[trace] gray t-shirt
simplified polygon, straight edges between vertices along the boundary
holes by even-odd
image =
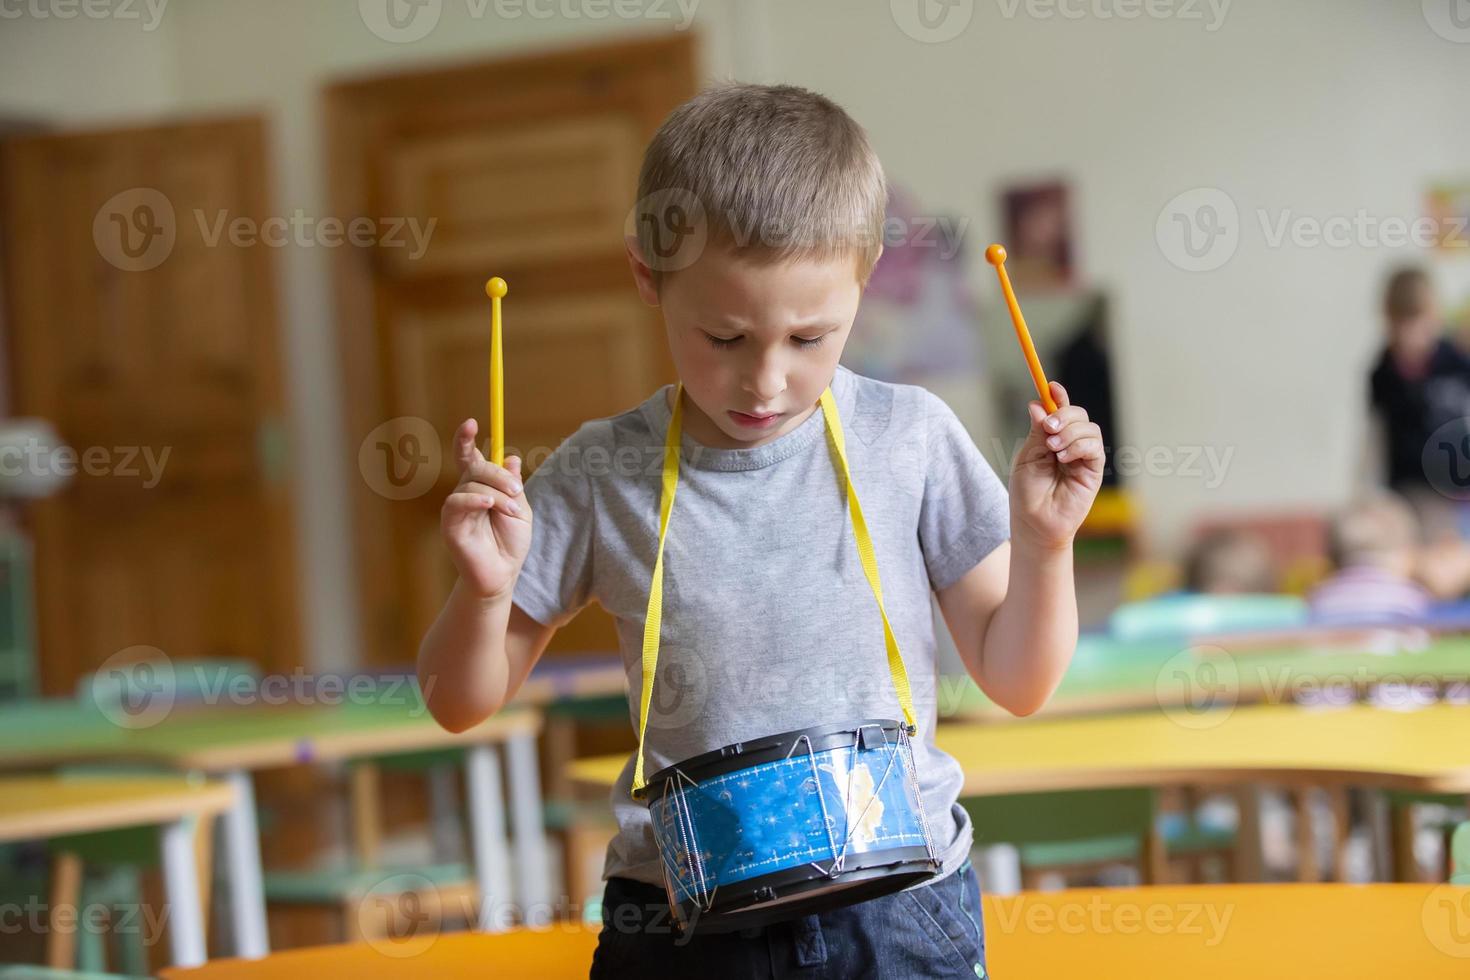
[[[766,445],[741,449],[711,449],[682,434],[680,481],[665,544],[661,641],[645,747],[645,774],[728,744],[814,726],[902,716],[887,665],[881,616],[863,571],[820,407],[797,428]],[[969,818],[956,803],[963,775],[957,762],[934,747],[936,715],[935,620],[930,594],[955,582],[1009,537],[1008,492],[944,401],[921,387],[879,382],[839,366],[831,383],[843,427],[852,478],[876,551],[885,605],[910,677],[919,734],[913,744],[924,807],[944,875],[963,862],[972,844]],[[531,548],[514,589],[513,601],[539,623],[561,625],[595,599],[615,618],[630,692],[630,720],[636,733],[643,631],[657,542],[663,444],[671,414],[665,386],[634,410],[583,424],[525,482],[535,521]],[[610,796],[620,831],[609,846],[603,874],[663,884],[647,806],[630,796],[634,762],[630,758]]]

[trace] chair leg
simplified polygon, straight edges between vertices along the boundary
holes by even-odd
[[[1310,787],[1298,787],[1294,793],[1296,807],[1298,878],[1298,882],[1311,883],[1320,881],[1320,876],[1311,806],[1312,792]]]
[[[1332,811],[1334,826],[1334,880],[1340,883],[1346,882],[1348,878],[1348,867],[1347,863],[1348,847],[1351,835],[1351,822],[1348,790],[1341,786],[1335,786],[1328,789],[1329,803]]]
[[[63,908],[72,910],[73,925],[80,902],[83,864],[79,855],[72,852],[61,852],[52,856],[51,865],[46,960],[48,966],[55,969],[73,969],[76,964],[76,933],[73,929],[62,930],[58,915]]]
[[[1413,807],[1408,804],[1394,808],[1391,823],[1391,832],[1393,848],[1393,873],[1392,880],[1402,882],[1416,881],[1419,877],[1414,848],[1415,824]]]
[[[194,823],[194,842],[195,858],[198,871],[198,889],[201,914],[207,951],[211,917],[210,913],[213,876],[213,832],[215,824],[213,814],[196,817]]]

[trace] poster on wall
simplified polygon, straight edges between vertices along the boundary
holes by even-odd
[[[1008,252],[1007,269],[1016,286],[1035,290],[1063,290],[1076,285],[1075,250],[1072,226],[1070,189],[1064,181],[1055,180],[1015,185],[1001,189],[1000,201],[1005,243]]]

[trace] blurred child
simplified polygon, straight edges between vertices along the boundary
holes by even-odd
[[[1236,529],[1223,529],[1206,534],[1192,549],[1186,561],[1184,588],[1189,593],[1208,595],[1234,595],[1272,592],[1276,590],[1277,575],[1270,549],[1258,534]]]
[[[1432,596],[1412,578],[1419,559],[1419,529],[1412,509],[1401,499],[1386,493],[1352,505],[1334,521],[1330,535],[1331,557],[1337,571],[1312,592],[1307,600],[1313,617],[1320,622],[1386,622],[1424,617],[1430,605]]]
[[[1424,464],[1425,445],[1437,428],[1453,420],[1470,416],[1470,358],[1443,336],[1440,314],[1430,280],[1422,269],[1408,266],[1392,274],[1385,291],[1384,312],[1387,329],[1386,343],[1370,376],[1370,401],[1378,433],[1369,448],[1382,450],[1377,480],[1400,494],[1448,502],[1435,488]]]

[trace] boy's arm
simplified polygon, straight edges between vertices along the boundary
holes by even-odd
[[[1104,463],[1103,435],[1081,407],[1071,405],[1064,387],[1053,381],[1050,392],[1059,409],[1049,416],[1038,401],[1029,403],[1031,428],[1013,463],[1010,482],[1011,540],[995,549],[961,577],[937,592],[941,610],[967,671],[990,699],[1015,715],[1028,715],[1040,710],[1062,679],[1077,643],[1078,621],[1071,544],[1101,485]]]
[[[1026,544],[1003,543],[956,582],[936,593],[940,608],[966,670],[990,699],[1014,715],[1029,715],[1043,707],[1066,671],[1079,632],[1070,546],[1060,551],[1035,550]]]
[[[517,692],[554,635],[556,626],[545,626],[529,616],[511,601],[513,586],[501,595],[481,599],[460,580],[421,644],[417,665],[419,682],[431,715],[446,729],[456,733],[472,727],[502,708]]]

